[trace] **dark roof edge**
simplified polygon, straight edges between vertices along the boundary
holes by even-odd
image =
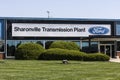
[[[120,21],[120,19],[108,19],[94,18],[50,18],[36,17],[0,17],[0,19],[9,19],[7,20],[11,19],[12,20],[13,19],[22,20],[20,19],[25,20],[56,20],[69,21]]]

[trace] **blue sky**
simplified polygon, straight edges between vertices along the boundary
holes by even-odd
[[[53,18],[103,18],[116,19],[120,19],[120,0],[0,0],[0,17],[41,17],[46,18],[47,16],[47,11],[50,11],[50,17]]]

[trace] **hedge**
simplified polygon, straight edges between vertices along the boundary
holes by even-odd
[[[38,59],[38,58],[42,60],[61,60],[65,59],[70,60],[74,60],[89,61],[107,61],[109,60],[109,56],[106,55],[101,53],[87,54],[83,52],[81,52],[77,50],[59,49],[61,48],[53,48],[45,50],[41,45],[34,43],[26,43],[24,44],[20,44],[16,50],[15,53],[15,57],[16,59],[27,60],[34,59]]]
[[[46,50],[39,44],[33,43],[27,43],[19,45],[17,49],[16,50],[15,55],[15,59],[28,60],[34,59],[38,59],[39,55],[44,51]]]
[[[92,54],[88,54],[84,56],[84,61],[109,61],[110,57],[104,54],[100,53],[90,53]]]
[[[85,54],[85,53],[73,50],[62,49],[56,48],[53,48],[49,49],[44,52],[40,55],[40,59],[45,60],[61,60],[65,59],[70,60],[83,60],[83,58]]]
[[[72,50],[63,49],[55,48],[51,48],[53,49],[49,49],[44,52],[40,55],[39,59],[46,60],[65,60],[63,59],[72,60],[89,61],[108,61],[109,60],[109,56],[106,55],[101,53],[92,53],[94,54],[90,53],[92,54],[87,54],[83,52]]]
[[[49,48],[58,48],[62,49],[75,50],[79,51],[80,49],[78,45],[74,42],[70,42],[60,41],[54,41],[50,46]]]

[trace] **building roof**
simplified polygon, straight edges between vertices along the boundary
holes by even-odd
[[[0,17],[0,19],[13,20],[11,19],[16,20],[14,19],[21,20],[55,20],[58,21],[56,20],[63,21],[120,21],[120,19],[107,19],[93,18],[49,18],[35,17]]]

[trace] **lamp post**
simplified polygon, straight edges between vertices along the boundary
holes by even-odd
[[[48,17],[49,19],[50,15],[49,17],[50,11],[47,11]]]

